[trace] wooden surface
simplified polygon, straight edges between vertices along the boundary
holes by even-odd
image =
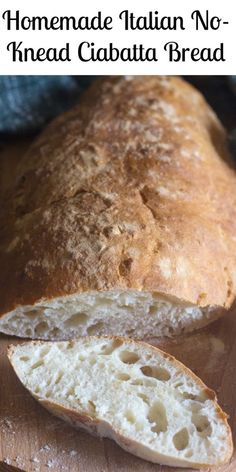
[[[109,440],[101,440],[74,430],[39,406],[21,385],[13,371],[6,357],[7,346],[11,343],[22,342],[16,339],[0,335],[0,472],[8,472],[16,470],[21,470],[29,472],[42,472],[46,471],[63,472],[174,472],[177,468],[170,468],[149,463],[135,457],[122,450],[113,442]],[[174,355],[194,371],[211,388],[216,390],[219,402],[222,407],[230,416],[229,420],[233,433],[234,443],[236,443],[236,308],[225,317],[205,329],[191,335],[164,342],[152,342]],[[17,174],[17,164],[21,154],[27,147],[29,141],[17,141],[14,145],[9,145],[0,151],[0,198]],[[233,102],[229,100],[229,106],[225,122],[231,130],[236,124]],[[236,455],[235,453],[230,464],[218,469],[219,472],[236,472]]]

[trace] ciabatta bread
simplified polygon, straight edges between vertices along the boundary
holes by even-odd
[[[236,178],[227,161],[225,132],[214,114],[199,93],[180,78],[146,77],[118,77],[99,80],[83,97],[79,106],[55,120],[34,143],[19,165],[18,177],[2,198],[0,224],[0,331],[24,337],[48,339],[68,339],[80,335],[103,334],[119,334],[137,337],[179,334],[207,324],[229,308],[235,298],[236,276]]]
[[[226,418],[216,401],[214,393],[210,390],[185,366],[169,355],[147,344],[117,337],[89,337],[73,341],[52,343],[48,342],[33,342],[11,347],[9,351],[9,358],[17,375],[23,384],[38,401],[53,413],[74,425],[99,436],[112,438],[124,449],[142,458],[153,462],[175,466],[190,467],[208,467],[223,464],[230,459],[232,452],[232,444],[231,433]]]

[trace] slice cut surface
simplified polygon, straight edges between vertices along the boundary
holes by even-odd
[[[214,393],[205,386],[189,369],[169,355],[147,344],[118,337],[90,337],[68,342],[31,342],[17,346],[12,346],[9,350],[9,358],[17,375],[23,384],[37,400],[56,415],[68,421],[74,426],[79,427],[103,437],[110,437],[126,450],[144,459],[163,464],[186,467],[199,467],[219,465],[228,461],[232,453],[232,442],[231,433],[225,415],[216,402]]]

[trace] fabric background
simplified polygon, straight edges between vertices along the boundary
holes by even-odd
[[[49,121],[78,102],[81,92],[94,80],[95,76],[0,76],[0,135],[17,135],[21,136],[37,132]],[[203,92],[209,102],[213,107],[228,130],[235,128],[235,120],[231,118],[236,116],[234,93],[236,94],[236,76],[220,77],[188,76],[187,79]]]
[[[0,133],[9,134],[26,134],[34,132],[38,130],[50,120],[60,113],[66,110],[72,106],[77,102],[82,91],[93,79],[93,77],[59,76],[0,76]]]

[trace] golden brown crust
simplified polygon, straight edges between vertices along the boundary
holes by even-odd
[[[157,77],[136,77],[131,80],[121,77],[101,79],[85,94],[79,106],[55,120],[35,142],[21,163],[18,178],[5,197],[0,219],[0,265],[0,314],[13,310],[18,305],[32,304],[43,298],[49,299],[72,293],[95,290],[126,289],[130,288],[147,291],[155,291],[202,306],[213,305],[228,308],[234,299],[236,283],[236,218],[235,175],[226,162],[228,156],[225,147],[225,133],[218,121],[199,93],[181,79]]]

